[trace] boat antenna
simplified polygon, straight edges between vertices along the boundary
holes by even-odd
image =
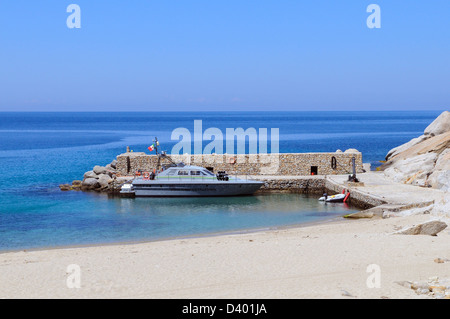
[[[154,142],[156,155],[158,155],[158,145],[159,145],[157,137],[155,137]]]
[[[155,137],[154,141],[155,149],[154,147],[157,157],[157,162],[156,169],[158,169],[162,166],[161,163],[161,159],[164,158],[168,159],[171,164],[175,166],[177,165],[172,159],[170,156],[169,157],[165,151],[161,151],[161,153],[158,152],[158,148],[159,144],[157,137]]]

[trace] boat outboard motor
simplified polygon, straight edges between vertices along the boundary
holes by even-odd
[[[359,182],[358,177],[357,179],[356,174],[352,175],[349,175],[348,177],[348,181],[351,182],[355,182],[355,183]]]
[[[218,180],[227,181],[229,180],[229,178],[225,171],[218,171],[217,175],[216,176]]]

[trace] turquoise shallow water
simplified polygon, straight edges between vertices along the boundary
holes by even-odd
[[[170,150],[177,141],[170,141],[171,132],[176,128],[183,127],[193,131],[193,120],[203,119],[203,128],[216,127],[225,132],[226,128],[280,128],[280,152],[324,152],[339,149],[356,148],[363,152],[363,161],[376,164],[383,159],[388,150],[422,134],[426,127],[440,112],[354,112],[222,113],[206,113],[0,113],[0,251],[4,250],[148,240],[217,232],[281,226],[328,219],[349,212],[347,207],[336,205],[321,206],[316,199],[293,194],[281,194],[251,197],[195,199],[119,199],[93,193],[59,191],[58,185],[78,179],[95,165],[105,165],[125,150],[128,145],[136,151],[146,151],[154,136],[158,136],[163,149]]]
[[[319,203],[316,198],[297,194],[278,194],[244,197],[216,198],[144,198],[131,199],[115,197],[111,198],[106,195],[79,192],[63,193],[56,189],[42,191],[33,195],[28,204],[23,203],[23,211],[13,214],[1,214],[0,220],[1,246],[3,250],[77,245],[154,240],[165,238],[234,231],[239,231],[297,224],[329,219],[353,211],[344,204],[329,204]]]

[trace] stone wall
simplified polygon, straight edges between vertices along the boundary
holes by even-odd
[[[329,179],[324,179],[324,187],[326,191],[330,194],[337,193],[341,193],[342,190],[345,189],[350,192],[350,195],[348,203],[352,205],[360,208],[367,209],[381,205],[386,204],[386,200],[377,196],[372,194],[368,194],[363,191],[360,191],[354,187],[336,182]]]
[[[283,178],[270,176],[260,176],[251,179],[257,180],[264,181],[264,184],[258,192],[270,192],[275,191],[288,192],[305,193],[309,194],[313,193],[318,194],[322,194],[325,190],[325,178],[322,176],[308,176]]]
[[[211,168],[216,173],[219,171],[225,171],[229,174],[246,175],[304,176],[311,175],[331,175],[352,174],[352,158],[355,157],[356,169],[357,174],[363,172],[362,154],[355,150],[347,150],[346,152],[324,153],[293,153],[269,154],[219,155],[214,154],[204,155],[182,155],[170,156],[176,162],[182,162],[188,164]],[[156,155],[149,155],[144,153],[132,152],[128,152],[117,156],[117,172],[122,175],[133,175],[137,170],[146,171],[151,171],[156,168],[158,159]],[[166,159],[162,159],[161,163],[166,165],[170,162]]]

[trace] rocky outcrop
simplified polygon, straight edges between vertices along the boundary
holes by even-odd
[[[121,177],[117,172],[116,167],[117,161],[114,159],[111,163],[104,166],[100,166],[96,165],[92,170],[85,172],[83,176],[83,180],[76,180],[72,182],[72,185],[68,184],[62,184],[59,186],[62,191],[77,190],[87,191],[108,192],[114,192],[119,191],[122,184],[130,180],[130,177]]]
[[[87,178],[83,180],[82,186],[82,190],[96,189],[100,187],[100,185],[98,181],[98,179],[94,178]]]
[[[450,112],[445,111],[434,121],[426,128],[423,135],[408,142],[389,151],[386,157],[386,163],[380,167],[388,177],[397,182],[415,185],[425,187],[432,187],[446,191],[450,191]]]
[[[424,134],[426,136],[434,136],[442,134],[450,131],[450,113],[449,111],[445,111],[434,121],[425,129]]]
[[[60,184],[59,187],[61,191],[79,190],[80,190],[82,185],[82,181],[78,180],[75,180],[71,183],[73,184]]]

